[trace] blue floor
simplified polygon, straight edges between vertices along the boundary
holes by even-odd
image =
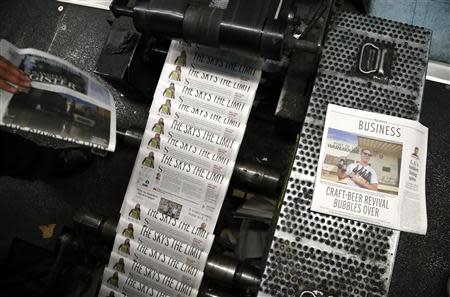
[[[414,25],[428,28],[433,31],[433,38],[431,50],[431,59],[450,64],[450,0],[372,0],[370,5],[369,14]]]

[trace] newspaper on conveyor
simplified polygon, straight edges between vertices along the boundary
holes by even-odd
[[[187,44],[183,42],[173,41],[171,45],[155,92],[146,127],[122,207],[115,241],[109,264],[105,271],[103,285],[128,296],[156,296],[153,294],[166,294],[171,296],[196,297],[203,277],[203,272],[214,238],[213,232],[225,197],[261,75],[262,60],[258,58],[240,56],[228,51]],[[139,292],[151,292],[144,295]],[[112,287],[111,282],[118,285]]]
[[[428,129],[416,121],[329,104],[327,112],[318,167],[319,172],[316,179],[311,210],[409,232],[425,234],[427,229],[425,186]]]

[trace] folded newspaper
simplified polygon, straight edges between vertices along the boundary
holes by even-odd
[[[91,76],[61,59],[47,53],[32,49],[18,49],[6,40],[0,40],[0,54],[27,74],[32,81],[30,89],[21,89],[14,94],[0,90],[0,124],[14,129],[19,129],[105,150],[114,151],[116,139],[116,116],[114,100],[110,92],[101,84]]]
[[[230,51],[219,51],[206,47],[185,44],[180,42],[173,42],[170,49],[156,89],[147,124],[125,199],[174,218],[191,228],[204,230],[209,233],[213,232],[228,186],[261,75],[261,60],[257,58],[236,56]],[[122,208],[122,215],[127,214],[125,202]]]
[[[262,61],[258,58],[237,56],[230,51],[220,50],[173,41],[170,47],[153,100],[146,127],[122,208],[115,241],[109,264],[105,272],[100,297],[117,292],[129,296],[165,296],[196,297],[202,280],[207,258],[214,240],[213,232],[225,197],[261,74]]]
[[[425,191],[425,181],[428,129],[416,121],[342,107],[330,104],[328,107],[323,136],[311,210],[391,228],[414,233],[425,234],[427,229],[427,221]]]

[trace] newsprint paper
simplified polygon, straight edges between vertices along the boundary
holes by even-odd
[[[427,221],[425,191],[425,181],[428,129],[416,121],[342,107],[330,104],[328,107],[323,136],[311,210],[413,233],[425,234],[427,230]]]
[[[204,47],[184,45],[173,41],[155,93],[146,128],[126,195],[121,214],[126,215],[125,207],[129,206],[130,201],[151,211],[157,211],[175,220],[179,224],[185,224],[195,229],[192,233],[212,233],[214,229],[229,183],[261,74],[261,60],[233,55],[229,52],[215,50]]]
[[[241,57],[230,52],[173,41],[171,45],[155,92],[146,127],[122,208],[114,245],[109,264],[105,271],[102,288],[99,295],[112,292],[129,296],[166,296],[196,297],[201,283],[206,262],[214,240],[213,232],[225,197],[261,75],[262,60],[249,57]]]
[[[18,49],[6,40],[0,40],[0,55],[26,73],[31,80],[32,87],[28,89],[20,89],[14,94],[0,90],[0,125],[23,130],[105,150],[114,151],[116,139],[116,114],[114,100],[110,92],[94,78],[63,60],[47,53],[33,49]]]

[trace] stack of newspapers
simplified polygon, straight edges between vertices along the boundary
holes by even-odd
[[[214,238],[213,232],[229,183],[261,74],[261,59],[235,56],[229,52],[191,45],[174,41],[171,45],[154,97],[144,135],[123,204],[116,237],[109,264],[105,270],[99,296],[171,296],[196,297],[201,283],[204,269]]]

